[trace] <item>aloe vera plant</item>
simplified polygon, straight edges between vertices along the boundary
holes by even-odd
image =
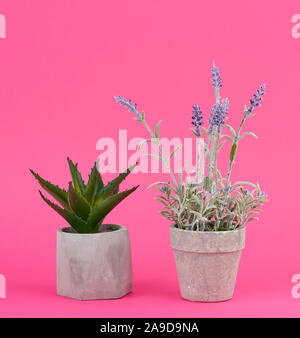
[[[61,206],[54,203],[44,196],[44,194],[39,190],[40,195],[45,202],[69,223],[74,230],[79,233],[94,233],[98,232],[106,215],[125,198],[138,188],[137,186],[125,191],[119,192],[119,186],[125,179],[136,165],[130,167],[105,186],[103,182],[96,163],[91,170],[87,184],[86,185],[78,169],[78,164],[74,164],[69,158],[67,158],[72,179],[69,183],[68,190],[63,189],[55,185],[44,179],[31,169],[29,170],[37,180],[43,189],[49,193]]]

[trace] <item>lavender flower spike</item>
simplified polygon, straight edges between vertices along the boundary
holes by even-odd
[[[257,197],[264,197],[265,195],[265,193],[261,191],[260,190],[257,194]]]
[[[262,96],[264,95],[265,87],[266,87],[264,83],[263,85],[260,86],[260,87],[253,96],[250,101],[250,105],[248,109],[245,113],[247,115],[251,114],[251,113],[254,108],[255,107],[259,107],[260,105],[260,101],[262,101]]]
[[[168,192],[167,191],[167,186],[165,185],[163,186],[161,187],[163,188],[161,188],[164,193]]]
[[[192,117],[193,120],[192,123],[195,127],[195,131],[198,137],[199,135],[200,137],[200,128],[203,123],[202,118],[203,120],[202,111],[201,112],[200,107],[197,105],[195,105],[191,108],[193,108],[193,111],[192,111],[194,115]]]
[[[115,96],[116,102],[121,104],[122,105],[131,112],[135,113],[138,119],[142,119],[142,115],[138,112],[137,108],[137,104],[132,104],[132,102],[129,98],[128,102],[124,96],[123,98],[120,96]]]
[[[212,71],[212,86],[217,89],[221,88],[222,87],[222,83],[218,68],[215,66],[213,66]]]
[[[210,115],[210,119],[208,121],[210,125],[209,128],[208,132],[211,133],[212,133],[214,125],[215,127],[216,125],[218,133],[222,132],[221,131],[221,129],[225,123],[225,116],[228,112],[229,101],[226,97],[226,99],[223,99],[221,104],[219,103],[217,103],[213,106],[212,111]]]
[[[228,193],[232,191],[232,186],[226,186],[224,189],[225,192]]]

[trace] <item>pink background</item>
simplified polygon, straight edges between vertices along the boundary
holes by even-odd
[[[126,317],[136,316],[199,317],[222,316],[300,316],[300,301],[291,297],[291,276],[300,272],[299,175],[299,125],[300,121],[299,84],[300,71],[299,64],[300,40],[291,36],[291,17],[300,11],[299,1],[219,1],[129,0],[125,1],[41,0],[0,0],[0,12],[7,18],[7,39],[0,39],[0,111],[1,173],[0,272],[7,278],[7,298],[0,301],[0,316],[59,316]],[[263,105],[245,127],[259,135],[259,139],[245,138],[238,151],[238,166],[234,167],[233,178],[260,182],[271,200],[264,207],[259,222],[248,224],[246,248],[243,253],[234,298],[228,302],[216,304],[203,304],[184,301],[180,297],[173,254],[169,245],[169,224],[157,212],[160,206],[154,199],[156,190],[146,190],[147,184],[168,176],[155,174],[139,174],[130,176],[123,187],[141,183],[141,187],[112,213],[105,221],[124,224],[129,230],[132,244],[134,276],[134,291],[121,300],[82,302],[56,296],[56,229],[66,224],[40,200],[38,186],[28,171],[29,167],[62,186],[68,182],[66,155],[78,162],[85,176],[99,154],[96,150],[96,141],[102,137],[118,138],[118,129],[128,129],[128,138],[149,136],[142,126],[131,120],[132,115],[114,102],[113,96],[119,94],[131,98],[143,108],[151,125],[162,119],[161,132],[168,137],[190,137],[191,106],[197,102],[208,115],[214,100],[209,70],[214,59],[219,67],[224,85],[221,94],[230,98],[230,123],[237,127],[243,108],[260,84],[267,83]],[[223,163],[224,170],[228,164],[226,152]]]

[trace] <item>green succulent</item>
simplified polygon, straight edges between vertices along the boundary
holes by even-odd
[[[129,168],[106,185],[103,182],[96,163],[91,170],[87,184],[85,184],[80,173],[77,168],[78,164],[74,164],[69,158],[67,158],[72,179],[69,183],[68,190],[62,189],[39,176],[37,173],[30,169],[30,171],[40,184],[43,189],[56,199],[60,206],[47,199],[39,189],[39,192],[43,200],[70,224],[73,229],[79,233],[94,233],[98,232],[106,215],[126,197],[138,188],[137,186],[119,193],[119,186],[125,179],[133,169],[135,165]]]

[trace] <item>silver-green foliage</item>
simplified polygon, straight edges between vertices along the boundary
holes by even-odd
[[[159,212],[178,227],[185,230],[208,231],[223,231],[236,229],[244,224],[253,220],[257,220],[256,214],[260,212],[259,208],[266,200],[265,195],[260,195],[259,185],[251,191],[239,186],[232,191],[228,192],[222,189],[211,195],[203,196],[203,192],[199,190],[197,185],[191,184],[183,183],[179,189],[175,189],[168,183],[162,187],[156,186],[161,193],[157,198],[163,205],[163,210]]]
[[[265,89],[265,85],[261,86],[251,100],[249,108],[245,105],[241,122],[236,130],[231,126],[225,123],[229,101],[220,97],[221,80],[217,69],[214,65],[212,73],[216,102],[210,115],[209,128],[203,128],[200,107],[194,106],[194,119],[193,124],[196,128],[192,130],[197,142],[196,177],[195,181],[187,180],[183,183],[183,174],[185,167],[176,178],[169,163],[179,147],[175,149],[168,158],[164,155],[160,142],[160,120],[156,125],[153,132],[146,121],[144,111],[140,114],[137,109],[137,105],[132,105],[131,100],[127,101],[120,96],[116,97],[116,101],[136,114],[135,120],[143,124],[152,137],[142,142],[153,142],[158,147],[159,155],[147,154],[147,156],[154,156],[160,160],[167,169],[170,175],[171,181],[154,183],[149,187],[156,186],[160,193],[156,198],[164,205],[161,214],[181,229],[200,231],[224,231],[237,229],[246,223],[257,219],[256,215],[260,212],[259,207],[266,202],[266,195],[262,192],[258,183],[254,184],[246,181],[231,183],[231,174],[239,143],[247,135],[257,138],[253,132],[241,132],[242,127],[247,119],[255,115],[252,112],[254,108],[259,106]],[[226,141],[231,143],[228,171],[224,178],[218,167],[218,155]],[[205,137],[204,154],[204,170],[201,170],[200,155],[200,137]],[[229,135],[223,133],[223,127],[231,133]],[[244,186],[252,187],[251,192]]]

